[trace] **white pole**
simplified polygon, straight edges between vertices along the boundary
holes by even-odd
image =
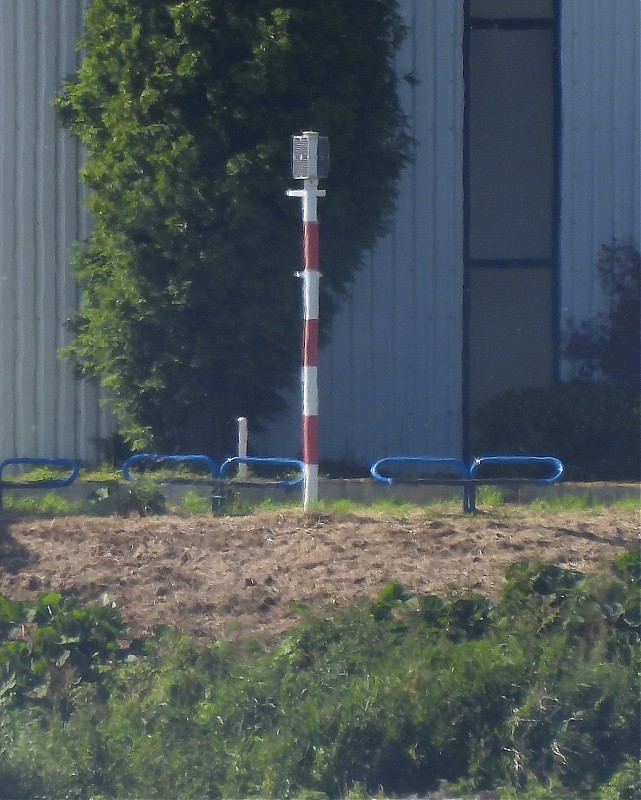
[[[237,419],[238,427],[238,456],[245,459],[247,456],[248,429],[247,417],[240,417]],[[238,477],[241,479],[246,480],[248,476],[248,465],[244,463],[240,463],[238,466]]]
[[[319,231],[317,211],[317,198],[326,196],[325,190],[318,189],[319,177],[324,177],[328,172],[319,169],[319,133],[307,130],[301,137],[293,137],[293,141],[300,140],[300,145],[307,144],[307,168],[304,167],[304,146],[298,152],[302,159],[297,163],[295,144],[293,150],[293,172],[294,178],[303,180],[303,189],[288,190],[288,196],[301,198],[302,203],[304,268],[301,274],[303,282],[302,440],[303,470],[303,506],[305,511],[311,509],[318,500],[319,449],[318,444],[318,375],[319,289],[320,272],[319,257]],[[322,141],[327,144],[326,136]]]
[[[303,282],[303,354],[302,385],[303,415],[302,419],[303,471],[303,507],[306,512],[318,501],[318,394],[317,371],[319,290],[319,238],[317,208],[317,197],[325,197],[325,190],[318,190],[318,180],[305,180],[303,190],[291,190],[286,193],[290,196],[301,197],[302,201],[304,246],[304,269],[301,275]]]

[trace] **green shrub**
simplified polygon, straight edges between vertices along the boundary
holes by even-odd
[[[641,796],[641,760],[636,758],[626,761],[620,769],[613,775],[608,783],[600,791],[599,800],[638,800]]]
[[[99,666],[107,663],[118,655],[118,637],[124,635],[126,628],[117,610],[109,605],[90,604],[85,606],[73,598],[64,598],[58,593],[51,592],[39,596],[36,601],[12,601],[0,596],[0,706],[5,708],[37,702],[61,709],[67,707],[66,694],[70,686],[96,679]]]
[[[123,483],[113,482],[107,486],[100,488],[90,499],[91,509],[93,513],[108,515],[110,514],[127,516],[131,514],[146,516],[165,513],[167,509],[166,498],[160,489],[157,480],[153,477],[144,475],[131,481]]]
[[[519,454],[556,456],[564,463],[567,478],[579,480],[639,480],[641,457],[639,433],[641,420],[639,391],[604,383],[582,383],[577,381],[558,385],[551,389],[532,389],[518,392],[510,391],[493,398],[477,412],[474,423],[473,447],[475,454]]]
[[[321,334],[330,330],[329,322],[364,255],[385,230],[394,205],[396,181],[410,155],[411,146],[397,92],[395,57],[405,29],[395,0],[326,0],[322,4],[287,0],[170,0],[92,0],[85,2],[79,71],[67,80],[57,101],[63,121],[84,145],[86,159],[81,172],[94,225],[76,255],[76,274],[83,288],[81,308],[73,321],[74,339],[67,351],[83,372],[100,376],[127,443],[135,449],[229,453],[235,432],[230,422],[240,410],[257,425],[285,407],[282,392],[295,384],[299,360],[299,287],[283,264],[297,264],[300,250],[296,203],[285,196],[291,134],[309,125],[330,138],[332,165],[322,212],[324,230]]]

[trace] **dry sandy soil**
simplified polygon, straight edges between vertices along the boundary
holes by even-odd
[[[87,601],[116,602],[133,636],[151,632],[158,623],[174,624],[199,637],[279,635],[299,619],[296,603],[318,608],[331,604],[342,605],[356,597],[373,597],[387,581],[396,580],[409,590],[434,594],[455,586],[497,596],[505,568],[516,559],[531,558],[589,572],[628,549],[639,548],[639,514],[618,513],[611,509],[538,513],[531,510],[507,507],[470,516],[451,509],[382,516],[373,511],[359,515],[306,515],[301,511],[270,512],[241,517],[71,517],[51,519],[0,520],[0,594],[22,600],[52,589]]]

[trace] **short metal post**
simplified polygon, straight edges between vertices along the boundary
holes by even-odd
[[[238,417],[237,421],[238,425],[238,456],[242,459],[247,457],[248,433],[248,423],[246,417]],[[248,476],[248,464],[242,461],[239,461],[238,468],[238,478],[242,480],[247,480]]]
[[[224,511],[226,500],[225,491],[222,483],[214,484],[212,488],[211,503],[212,516],[220,516]]]
[[[462,493],[462,509],[463,513],[475,513],[476,509],[476,486],[464,483]]]

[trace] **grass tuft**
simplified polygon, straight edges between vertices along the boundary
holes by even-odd
[[[3,496],[3,511],[12,515],[27,516],[67,516],[73,514],[81,513],[83,505],[80,501],[71,501],[59,494],[51,492],[36,496],[32,495],[22,496],[9,492]]]

